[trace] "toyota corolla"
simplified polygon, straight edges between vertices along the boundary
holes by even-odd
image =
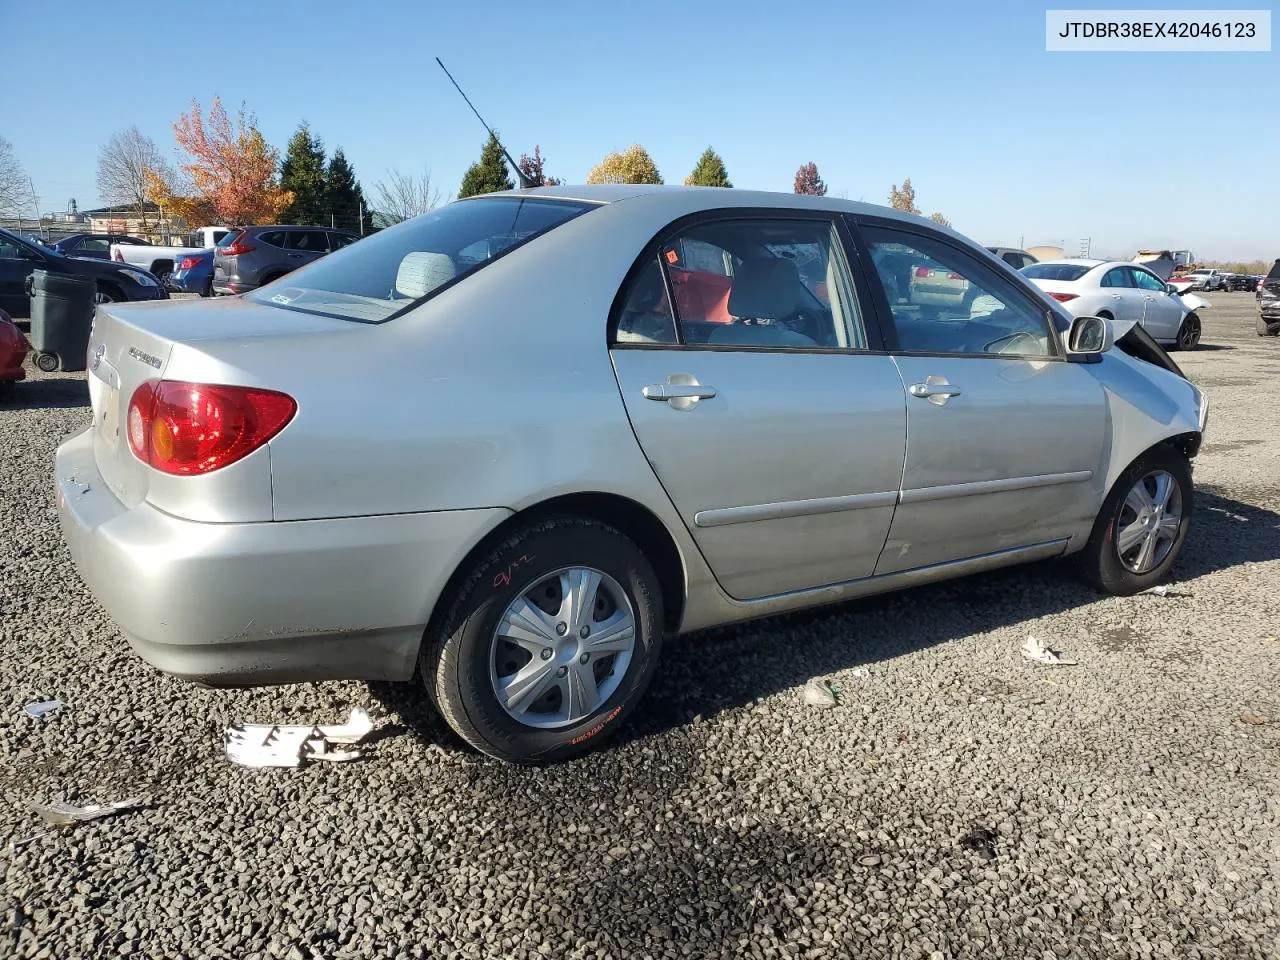
[[[459,735],[482,752],[517,763],[557,760],[604,742],[643,698],[665,636],[1046,558],[1067,557],[1100,591],[1129,595],[1162,580],[1184,546],[1192,511],[1191,467],[1207,420],[1205,397],[1138,327],[1116,345],[1107,319],[1071,316],[1026,279],[959,234],[913,215],[831,198],[732,190],[617,185],[543,188],[467,198],[378,233],[247,295],[207,302],[101,305],[89,344],[92,423],[58,448],[55,477],[62,528],[80,573],[140,656],[163,671],[211,685],[237,686],[345,678],[418,682]],[[946,298],[915,280],[947,277]]]

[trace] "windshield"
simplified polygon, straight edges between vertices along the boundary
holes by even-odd
[[[325,257],[287,279],[248,296],[256,302],[360,322],[380,323],[422,300],[441,287],[477,271],[507,249],[542,234],[597,205],[575,201],[505,196],[458,201],[367,237]]]
[[[1191,275],[1208,275],[1212,272],[1207,269],[1198,269],[1191,272]]]
[[[1022,268],[1020,272],[1028,278],[1070,282],[1077,280],[1092,268],[1088,266],[1073,264],[1035,263]]]

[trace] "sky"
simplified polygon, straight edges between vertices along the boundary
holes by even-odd
[[[579,183],[603,156],[637,141],[649,150],[667,183],[681,183],[707,145],[722,155],[735,187],[790,191],[797,167],[813,160],[832,194],[885,205],[890,187],[909,176],[924,214],[939,210],[965,235],[988,245],[1064,245],[1071,255],[1089,237],[1092,253],[1130,258],[1139,247],[1189,248],[1202,259],[1271,259],[1280,255],[1280,126],[1272,115],[1280,88],[1280,53],[1050,53],[1045,51],[1045,5],[1022,2],[988,6],[933,2],[783,4],[758,0],[672,2],[430,3],[389,0],[219,1],[209,8],[132,0],[127,4],[0,0],[0,37],[6,38],[0,130],[33,180],[43,210],[97,206],[97,150],[112,133],[136,124],[168,154],[175,148],[171,126],[195,97],[206,110],[216,94],[233,115],[242,101],[280,151],[303,119],[329,150],[341,145],[368,197],[390,169],[425,171],[449,200],[488,136],[433,59],[438,55],[515,157],[540,145],[549,175]],[[1093,0],[1091,8],[1128,8]]]

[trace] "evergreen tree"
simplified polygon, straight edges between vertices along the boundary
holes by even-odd
[[[491,134],[483,148],[479,160],[466,171],[458,197],[463,198],[481,194],[514,189],[504,156],[496,134]]]
[[[694,169],[684,182],[685,186],[698,186],[732,188],[733,184],[729,180],[723,160],[709,145],[699,159]]]
[[[328,223],[329,218],[326,206],[326,183],[325,154],[322,141],[311,133],[308,124],[304,121],[290,140],[281,167],[281,188],[293,193],[293,200],[282,212],[279,222],[289,224],[319,225]]]
[[[342,149],[337,147],[328,165],[325,188],[326,205],[331,216],[331,225],[359,234],[372,232],[372,214],[365,201],[361,185],[355,178],[353,169],[347,160]],[[364,220],[363,229],[360,221],[362,209]]]

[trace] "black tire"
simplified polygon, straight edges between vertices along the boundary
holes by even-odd
[[[420,656],[421,674],[429,695],[445,721],[467,743],[489,756],[522,765],[559,762],[605,743],[641,699],[656,669],[662,643],[663,611],[658,580],[648,559],[635,543],[616,530],[601,523],[571,516],[549,518],[513,534],[475,564],[451,596],[441,598],[444,614],[427,632]],[[495,630],[511,602],[564,567],[588,566],[607,574],[624,592],[634,614],[635,640],[628,666],[613,692],[580,720],[564,727],[544,728],[521,723],[500,704],[491,674]]]
[[[1261,315],[1259,315],[1256,327],[1259,336],[1275,336],[1280,335],[1280,322],[1270,323],[1264,319]]]
[[[1129,596],[1150,588],[1160,582],[1173,567],[1188,535],[1193,507],[1193,489],[1190,464],[1186,457],[1170,447],[1158,446],[1142,455],[1122,473],[1099,511],[1087,546],[1077,555],[1077,564],[1084,578],[1102,592],[1117,596]],[[1148,571],[1139,574],[1123,563],[1116,543],[1116,528],[1125,509],[1125,500],[1140,478],[1147,477],[1155,471],[1162,471],[1170,475],[1176,483],[1181,507],[1181,522],[1171,547],[1161,561]]]
[[[43,372],[50,373],[55,372],[59,369],[60,361],[56,354],[46,353],[36,353],[33,360],[35,366]]]
[[[1178,332],[1175,344],[1175,350],[1194,350],[1198,345],[1202,335],[1202,324],[1198,314],[1193,311],[1186,316]]]
[[[97,303],[121,302],[125,301],[125,297],[117,288],[110,284],[102,281],[97,282]]]

